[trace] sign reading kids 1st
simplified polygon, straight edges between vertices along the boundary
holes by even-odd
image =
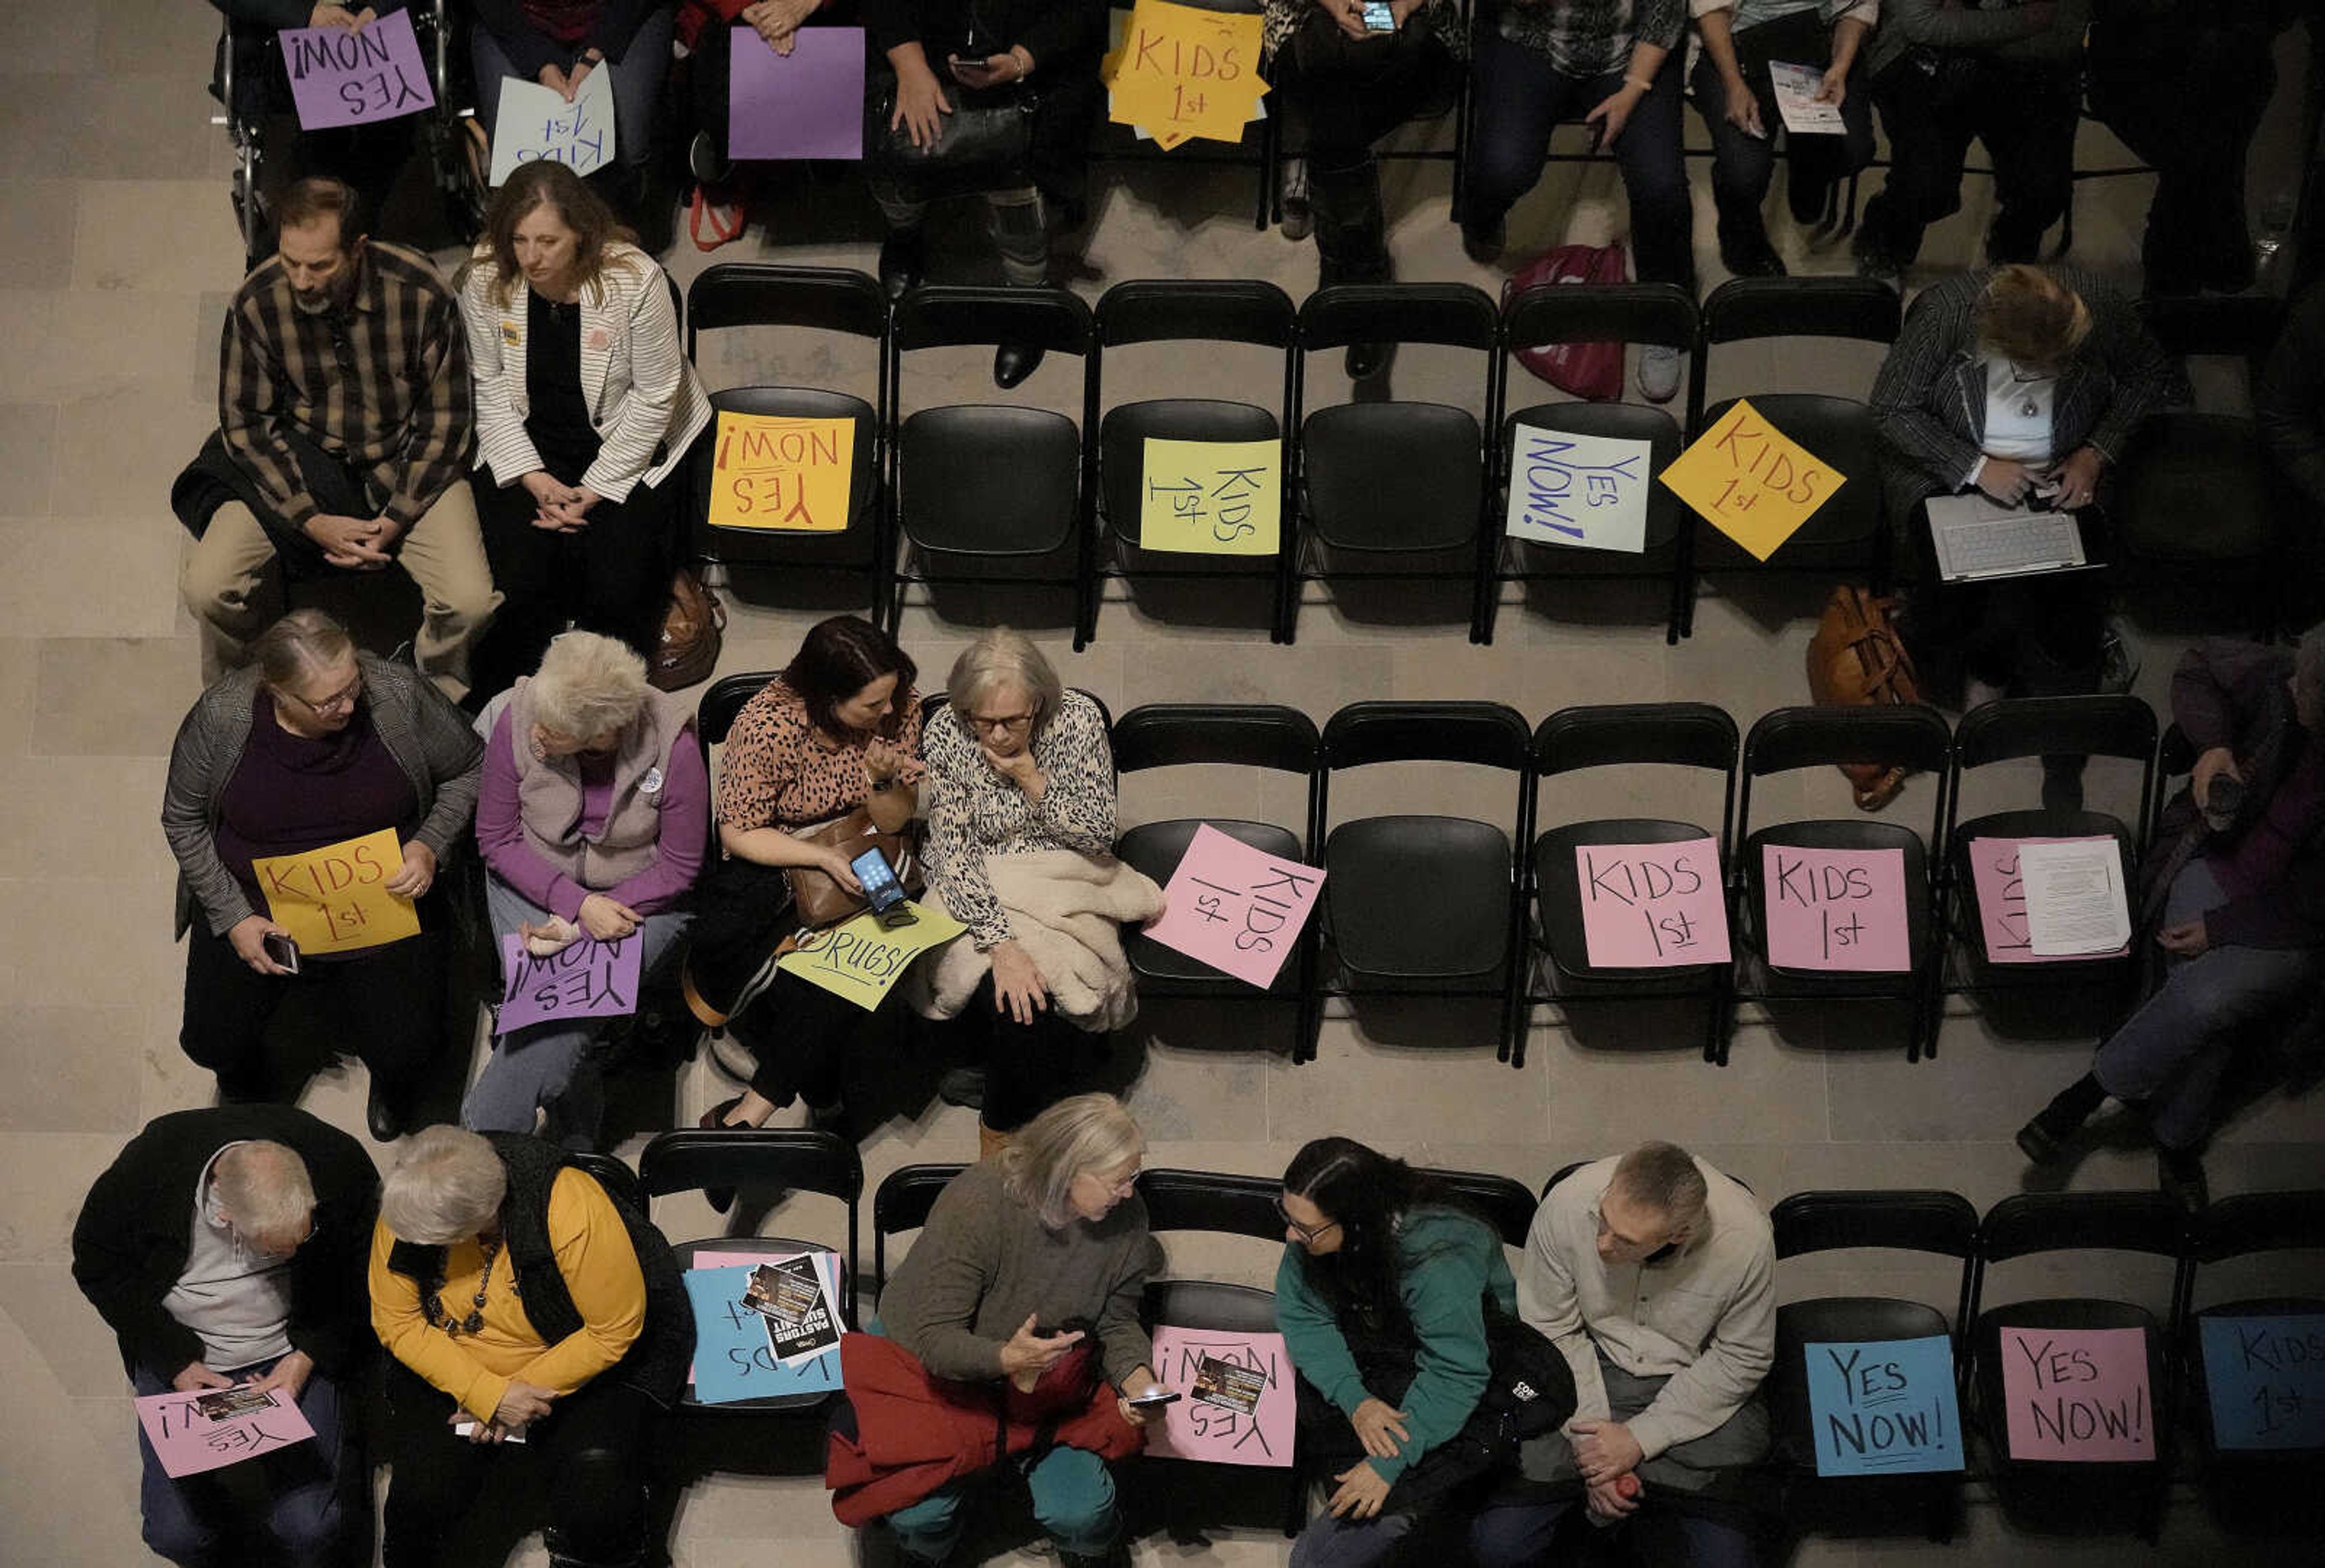
[[[1779,970],[1900,971],[1912,968],[1904,852],[1901,849],[1828,849],[1764,843],[1763,862],[1766,957]]]
[[[1730,954],[1718,842],[1709,837],[1675,843],[1585,845],[1576,847],[1578,885],[1589,963],[1595,969],[1672,967],[1728,961]]]
[[[1242,442],[1189,441],[1148,438],[1144,443],[1139,544],[1144,550],[1229,555],[1273,555],[1280,546],[1280,443],[1273,440]]]
[[[330,26],[282,29],[278,40],[301,129],[312,131],[398,118],[432,107],[435,100],[409,14],[397,10],[355,30]]]
[[[1245,125],[1264,115],[1260,99],[1270,88],[1259,73],[1263,21],[1258,13],[1226,14],[1155,0],[1138,0],[1116,47],[1101,60],[1100,79],[1110,89],[1109,118],[1153,137],[1167,152],[1191,137],[1240,143]]]
[[[1764,562],[1845,483],[1845,477],[1786,436],[1741,398],[1661,474],[1661,480],[1697,513]]]
[[[345,952],[393,942],[419,933],[420,926],[412,899],[386,892],[385,884],[403,866],[403,850],[393,830],[385,830],[295,855],[253,858],[252,867],[272,918],[287,932],[302,954]]]
[[[792,532],[837,532],[846,529],[854,471],[854,421],[847,419],[789,417],[720,411],[716,431],[708,521],[714,527]]]

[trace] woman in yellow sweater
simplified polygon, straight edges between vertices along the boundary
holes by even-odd
[[[622,1568],[645,1561],[643,1462],[651,1425],[679,1395],[692,1352],[692,1321],[675,1261],[661,1235],[548,1143],[511,1135],[480,1135],[441,1125],[420,1133],[385,1185],[368,1271],[374,1329],[390,1353],[388,1449],[394,1473],[384,1509],[384,1559],[388,1568],[434,1565],[492,1469],[524,1455],[549,1477],[545,1544],[556,1568]]]

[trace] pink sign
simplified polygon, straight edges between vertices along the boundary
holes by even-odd
[[[1199,1331],[1162,1325],[1153,1335],[1153,1365],[1161,1383],[1182,1397],[1165,1408],[1162,1421],[1147,1428],[1147,1452],[1184,1459],[1273,1468],[1291,1467],[1296,1410],[1292,1366],[1281,1333]]]
[[[1670,967],[1728,961],[1730,951],[1717,841],[1708,837],[1677,843],[1577,846],[1576,861],[1588,957],[1593,969]]]
[[[2156,1456],[2145,1334],[2142,1329],[2054,1330],[2005,1327],[1999,1331],[2009,1452],[2017,1461],[2154,1461]]]
[[[432,107],[435,99],[408,13],[397,10],[356,31],[329,26],[284,29],[279,34],[280,48],[301,128],[316,130],[389,120]]]
[[[2061,961],[2033,952],[2024,895],[2018,867],[2018,847],[2027,844],[2100,842],[2113,844],[2110,838],[2028,838],[2024,839],[1974,839],[1969,841],[1969,855],[1987,958],[1995,963],[2028,963]],[[2083,958],[2117,956],[2128,951],[2127,944],[2112,954],[2077,955]]]
[[[1144,932],[1158,942],[1259,988],[1269,988],[1292,950],[1314,905],[1325,875],[1322,869],[1264,854],[1206,824],[1199,827],[1165,890],[1167,911]]]
[[[1902,971],[1912,968],[1903,849],[1828,849],[1763,844],[1766,947],[1769,961],[1777,968],[1811,970]]]
[[[227,1466],[314,1437],[314,1430],[286,1391],[260,1391],[249,1384],[188,1394],[171,1392],[135,1399],[137,1416],[167,1474],[174,1478],[193,1475]]]
[[[625,1016],[636,1011],[644,935],[634,932],[631,936],[601,942],[586,937],[545,958],[521,951],[519,936],[507,932],[501,938],[505,984],[495,1033],[500,1035],[557,1019]]]

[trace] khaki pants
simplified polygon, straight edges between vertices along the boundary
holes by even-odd
[[[494,588],[469,487],[457,480],[399,541],[395,556],[421,591],[425,610],[413,642],[416,666],[456,700],[468,691],[468,649],[503,599]],[[181,571],[181,593],[187,608],[203,624],[202,672],[206,683],[244,662],[245,646],[264,627],[261,595],[267,569],[276,557],[273,543],[247,506],[231,500],[218,508]]]

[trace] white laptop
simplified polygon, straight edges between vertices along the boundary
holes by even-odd
[[[1968,581],[2093,569],[2078,522],[2072,515],[2004,506],[1980,493],[1932,498],[1925,504],[1940,577],[1950,581]]]

